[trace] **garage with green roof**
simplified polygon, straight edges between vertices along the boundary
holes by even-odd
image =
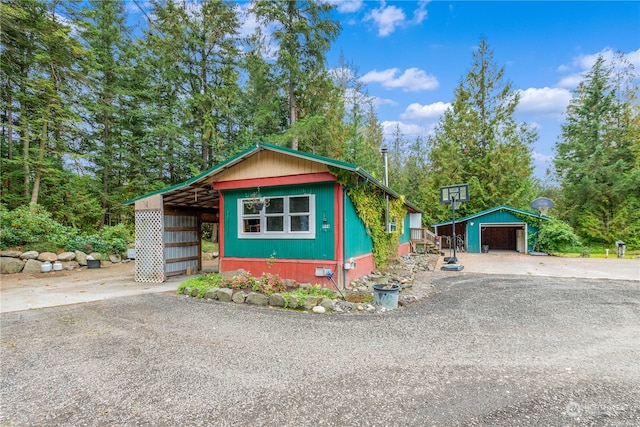
[[[552,219],[544,215],[508,206],[498,206],[493,208],[460,218],[455,220],[455,226],[458,244],[458,249],[473,253],[487,252],[492,250],[509,251],[528,253],[534,250],[536,236],[542,222]],[[452,221],[432,224],[437,235],[441,236],[442,248],[452,248]]]

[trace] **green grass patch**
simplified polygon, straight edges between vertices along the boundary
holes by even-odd
[[[205,252],[218,252],[219,250],[219,244],[217,243],[213,243],[205,241],[202,241],[202,251]]]
[[[295,296],[297,299],[300,306],[303,306],[306,299],[310,296],[326,298],[333,299],[337,298],[337,293],[331,290],[317,284],[310,287],[299,287],[292,291],[281,293],[285,301],[285,307],[288,307],[291,296]]]
[[[183,294],[185,289],[188,288],[192,290],[197,288],[198,292],[197,297],[202,298],[207,291],[213,288],[220,287],[222,281],[222,277],[216,274],[208,274],[204,275],[193,277],[184,282],[178,287],[177,292],[179,294]]]

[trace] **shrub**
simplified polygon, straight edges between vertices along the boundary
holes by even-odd
[[[569,225],[556,219],[544,222],[541,229],[538,234],[538,245],[539,249],[550,253],[559,252],[565,252],[567,249],[581,246],[580,240]]]
[[[98,234],[92,234],[94,235],[75,236],[71,238],[66,242],[65,247],[68,250],[73,251],[77,250],[88,253],[91,252],[97,252],[106,254],[113,253],[117,253],[121,254],[125,252],[127,248],[127,243],[125,240],[118,238],[114,238],[110,241],[107,241]]]
[[[13,247],[26,245],[45,241],[54,242],[64,242],[67,235],[75,233],[72,229],[69,229],[52,218],[51,214],[40,205],[32,204],[19,207],[9,212],[4,206],[0,207],[0,247]]]

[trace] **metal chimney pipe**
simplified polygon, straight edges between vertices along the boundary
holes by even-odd
[[[388,149],[385,145],[381,148],[381,152],[383,156],[384,181],[384,184],[387,188],[389,184],[388,181]],[[389,216],[389,196],[387,192],[386,196],[385,223],[385,228],[388,233],[390,231]]]
[[[384,185],[387,186],[389,185],[388,180],[388,149],[385,145],[381,148],[381,152],[383,156],[383,160],[384,180]]]

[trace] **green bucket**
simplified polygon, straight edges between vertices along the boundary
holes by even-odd
[[[398,297],[400,289],[400,286],[396,284],[391,285],[385,284],[379,284],[373,285],[374,295],[374,303],[388,309],[393,309],[397,308],[398,304]]]

